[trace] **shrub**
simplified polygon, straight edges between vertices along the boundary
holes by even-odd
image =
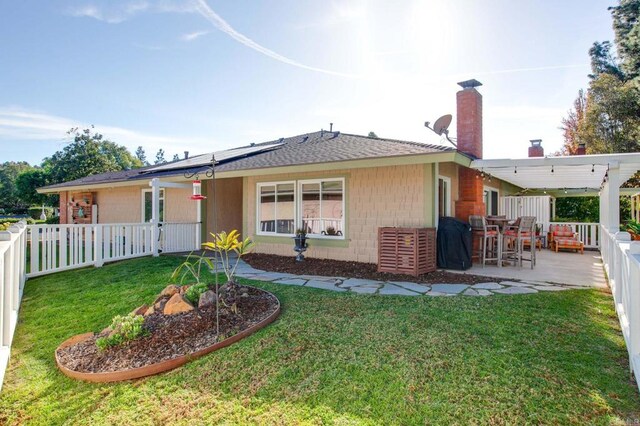
[[[50,217],[46,219],[45,223],[48,224],[59,224],[60,222],[60,217],[58,216],[54,216],[56,217]]]
[[[43,208],[40,206],[34,206],[28,208],[28,213],[31,218],[36,219],[40,219],[40,217],[42,213]],[[44,211],[47,218],[52,217],[53,215],[53,207],[44,206]]]
[[[144,327],[144,317],[140,315],[136,315],[132,313],[124,316],[117,315],[113,319],[110,328],[112,330],[108,336],[99,338],[96,341],[96,345],[100,350],[104,350],[109,347],[117,346],[129,341],[139,338],[147,333]]]
[[[199,283],[193,285],[189,287],[185,293],[185,297],[192,305],[197,306],[201,295],[209,289],[208,285],[204,283]]]

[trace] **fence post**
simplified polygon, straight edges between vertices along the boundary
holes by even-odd
[[[103,246],[103,234],[102,229],[103,229],[101,225],[96,224],[92,227],[94,232],[94,254],[93,252],[94,258],[94,263],[96,267],[100,267],[104,265]]]

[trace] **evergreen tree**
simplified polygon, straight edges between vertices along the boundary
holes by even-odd
[[[156,156],[154,164],[162,164],[167,162],[164,155],[165,155],[165,153],[163,149],[159,149],[157,153],[156,152]]]

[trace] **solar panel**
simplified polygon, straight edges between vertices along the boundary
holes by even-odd
[[[230,160],[252,154],[258,153],[269,150],[282,145],[282,143],[277,143],[275,144],[243,147],[225,150],[212,153],[203,154],[194,156],[187,159],[160,165],[146,170],[147,171],[158,171],[178,169],[189,168],[209,165],[211,162],[212,154],[215,154],[216,164],[221,162]]]

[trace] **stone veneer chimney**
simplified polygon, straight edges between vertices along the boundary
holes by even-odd
[[[528,149],[528,157],[544,157],[544,149],[541,144],[543,140],[539,139],[533,139],[535,140],[530,140],[531,145]]]
[[[483,155],[482,124],[482,95],[475,89],[483,84],[474,79],[458,83],[463,89],[456,93],[457,107],[457,150],[477,159],[481,159]],[[461,220],[468,221],[470,215],[485,215],[483,180],[478,178],[476,170],[465,167],[459,167],[459,194],[455,206],[456,217]]]

